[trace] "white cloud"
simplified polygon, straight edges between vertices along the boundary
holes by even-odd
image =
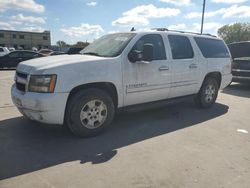
[[[4,12],[8,10],[17,10],[28,11],[40,13],[44,12],[45,8],[43,5],[37,3],[33,0],[1,0],[0,3],[0,12]]]
[[[123,16],[125,17],[121,17],[112,22],[112,25],[127,26],[131,26],[140,25],[145,26],[149,24],[149,22],[147,18],[136,16]]]
[[[228,18],[232,17],[243,18],[250,17],[250,6],[244,6],[232,5],[231,7],[227,8],[222,8],[215,11],[213,11],[205,12],[205,18],[213,17],[218,15],[222,15],[222,18]],[[184,17],[189,19],[196,18],[201,18],[201,12],[190,12]]]
[[[160,2],[168,3],[173,4],[177,6],[184,6],[191,5],[191,0],[160,0]]]
[[[211,11],[205,12],[205,16],[206,18],[211,17],[222,14],[227,10],[224,8],[220,8],[222,9],[219,9],[215,11]],[[201,18],[202,14],[201,12],[191,12],[189,13],[184,17],[189,19],[196,18]]]
[[[14,30],[15,29],[11,24],[4,22],[0,22],[0,28],[4,30]]]
[[[223,18],[227,18],[234,17],[243,18],[250,17],[250,6],[242,6],[234,5],[228,8],[227,9],[224,14],[223,17]]]
[[[126,26],[130,26],[141,25],[145,26],[149,24],[149,18],[159,18],[175,16],[181,13],[179,9],[169,8],[158,8],[151,4],[148,5],[144,5],[138,6],[128,11],[123,13],[121,17],[117,19],[112,22],[112,25]]]
[[[203,33],[209,33],[217,35],[215,34],[217,34],[217,30],[221,27],[223,26],[223,24],[216,22],[206,22],[208,23],[204,23],[203,26]],[[201,24],[199,23],[193,23],[192,26],[193,27],[189,30],[195,32],[200,32],[201,26]]]
[[[182,23],[181,24],[171,25],[167,27],[168,29],[173,30],[183,30],[187,29],[187,28],[186,24]]]
[[[108,34],[112,34],[120,32],[121,31],[116,30],[112,30],[108,32]]]
[[[212,0],[212,2],[216,3],[220,3],[233,4],[237,4],[246,2],[248,0]]]
[[[42,32],[46,30],[47,29],[45,29],[41,27],[34,27],[30,26],[32,27],[27,27],[21,28],[22,31],[26,31],[35,32]]]
[[[96,6],[97,4],[97,2],[94,1],[86,3],[87,6]]]
[[[11,19],[13,21],[25,23],[40,24],[45,24],[46,22],[45,23],[45,18],[41,17],[25,16],[22,15],[24,14],[19,14],[15,16],[12,16]]]
[[[65,34],[72,37],[80,37],[88,35],[93,35],[98,36],[103,32],[104,32],[103,28],[99,25],[92,25],[86,24],[82,24],[78,27],[72,27],[66,28],[62,28],[61,31]]]

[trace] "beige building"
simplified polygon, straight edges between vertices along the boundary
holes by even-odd
[[[0,46],[5,47],[14,47],[17,49],[18,47],[22,47],[24,49],[31,49],[32,47],[36,47],[37,49],[46,48],[50,48],[51,44],[51,42],[50,31],[38,32],[32,32],[20,31],[4,30],[0,30]]]

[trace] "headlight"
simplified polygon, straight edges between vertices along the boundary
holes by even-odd
[[[33,92],[48,93],[53,93],[55,88],[56,83],[57,75],[31,75],[30,77],[28,89],[29,92]]]

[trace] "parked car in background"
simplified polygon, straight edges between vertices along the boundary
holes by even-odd
[[[58,55],[62,55],[67,53],[60,51],[54,51],[49,54],[51,56]]]
[[[67,53],[67,54],[71,55],[75,54],[79,54],[82,49],[83,51],[83,48],[79,47],[71,47],[71,49],[70,47]]]
[[[6,47],[0,47],[0,56],[3,56],[9,53],[10,52],[8,48]]]
[[[11,52],[5,55],[0,57],[0,68],[13,68],[17,67],[18,64],[23,61],[35,58],[42,57],[45,55],[36,52],[23,50],[17,50],[12,52]]]
[[[235,82],[245,82],[250,83],[250,41],[246,41],[248,42],[242,42],[232,43],[228,45],[230,51],[233,59],[232,66],[232,74],[233,76],[232,81]]]
[[[38,53],[45,55],[48,55],[46,56],[50,55],[51,52],[52,54],[53,50],[47,49],[41,49],[41,51],[40,49]]]
[[[10,47],[8,48],[10,52],[15,51],[15,48],[14,47]]]

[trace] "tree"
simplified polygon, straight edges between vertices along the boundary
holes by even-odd
[[[69,46],[66,42],[62,41],[57,41],[56,44],[57,46],[62,47],[68,47]]]
[[[228,45],[228,43],[244,41],[249,41],[250,39],[250,23],[234,23],[236,24],[229,25],[225,25],[222,27],[218,29],[218,36],[222,38]]]
[[[78,41],[77,43],[72,46],[75,47],[79,47],[84,48],[90,44],[87,42]]]

